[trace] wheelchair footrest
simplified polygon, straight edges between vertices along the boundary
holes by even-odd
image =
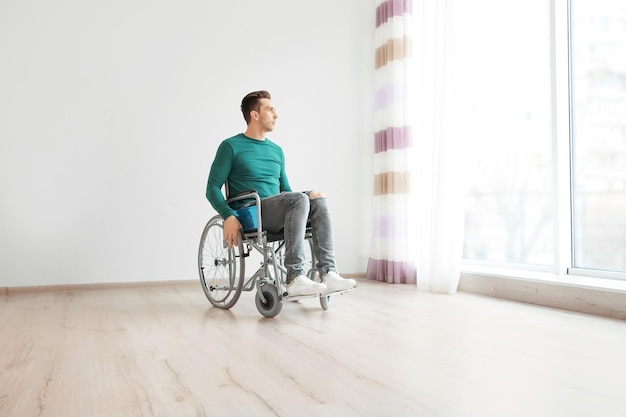
[[[300,295],[293,296],[285,295],[283,293],[283,301],[297,301],[303,299],[313,298],[317,298],[343,294],[354,290],[354,288],[349,288],[351,289],[337,291],[322,295],[322,294]]]
[[[318,298],[321,296],[318,294],[314,294],[310,295],[302,295],[288,296],[290,295],[284,296],[283,301],[285,302],[303,300],[301,299]]]
[[[323,296],[329,296],[342,294],[353,291],[356,287],[354,287],[349,289],[337,291],[326,294]]]

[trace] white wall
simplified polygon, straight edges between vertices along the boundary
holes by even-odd
[[[239,110],[240,99],[249,91],[268,88],[279,111],[279,123],[270,138],[284,146],[291,183],[295,189],[323,189],[330,197],[334,215],[338,262],[342,272],[364,272],[369,219],[358,206],[367,205],[371,173],[368,163],[372,140],[373,4],[359,0],[300,2],[288,0],[214,2],[205,0],[157,1],[152,0],[56,1],[0,1],[0,286],[196,279],[196,249],[203,225],[214,212],[204,197],[207,174],[217,145],[223,139],[244,130],[245,124]]]

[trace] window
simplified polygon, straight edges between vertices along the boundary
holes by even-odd
[[[475,2],[458,2],[455,7],[461,8],[454,41],[458,52],[454,59],[457,111],[457,123],[471,147],[468,157],[464,259],[471,263],[558,272],[557,263],[567,258],[570,273],[609,274],[616,278],[626,277],[626,6],[623,0],[571,0],[568,8],[565,0],[530,0],[523,3],[498,0],[482,0]],[[570,162],[571,176],[562,175],[557,160]],[[570,115],[570,121],[557,125],[557,114]],[[558,85],[568,80],[570,89],[559,90]],[[565,30],[569,31],[569,41],[557,42],[555,38],[565,39]],[[559,219],[568,218],[564,232]]]
[[[466,222],[464,248],[464,257],[469,260],[522,265],[547,268],[553,264],[555,247],[554,185],[551,68],[550,5],[549,0],[531,0],[524,2],[523,7],[517,2],[496,0],[482,0],[478,2],[458,2],[459,15],[464,17],[457,25],[456,49],[461,52],[456,58],[455,85],[459,86],[456,99],[459,117],[458,124],[471,149],[467,171]]]
[[[573,228],[574,268],[626,272],[626,4],[621,0],[571,0],[571,88],[573,192]]]

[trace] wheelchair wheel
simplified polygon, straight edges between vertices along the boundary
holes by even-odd
[[[282,308],[282,302],[279,298],[278,292],[276,286],[269,284],[265,284],[260,286],[260,287],[256,294],[255,299],[256,306],[259,313],[268,318],[272,318],[279,314]],[[265,298],[265,302],[262,300],[259,292],[261,292],[264,298]]]
[[[328,295],[320,295],[320,303],[323,310],[328,310],[330,305],[331,299],[332,298]]]
[[[240,238],[238,246],[230,248],[226,245],[223,236],[223,219],[219,216],[215,216],[208,222],[203,231],[200,242],[198,254],[198,264],[200,280],[204,292],[211,304],[219,308],[228,309],[235,305],[241,294],[245,271],[245,258],[239,255],[243,253],[243,244]]]

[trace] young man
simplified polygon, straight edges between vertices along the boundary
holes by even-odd
[[[283,151],[279,146],[265,137],[266,133],[273,131],[278,116],[268,91],[256,91],[245,96],[240,107],[248,127],[245,132],[224,140],[219,146],[210,171],[206,192],[207,199],[224,220],[224,237],[229,246],[237,243],[241,225],[230,206],[226,202],[220,189],[228,179],[230,195],[250,190],[258,192],[261,198],[262,223],[265,230],[274,233],[283,232],[285,241],[285,266],[287,270],[287,291],[290,296],[324,294],[351,289],[356,286],[356,280],[339,277],[335,262],[330,215],[324,193],[314,191],[304,193],[292,191],[287,178]],[[309,219],[311,224],[314,252],[322,283],[313,282],[303,274],[305,225]]]

